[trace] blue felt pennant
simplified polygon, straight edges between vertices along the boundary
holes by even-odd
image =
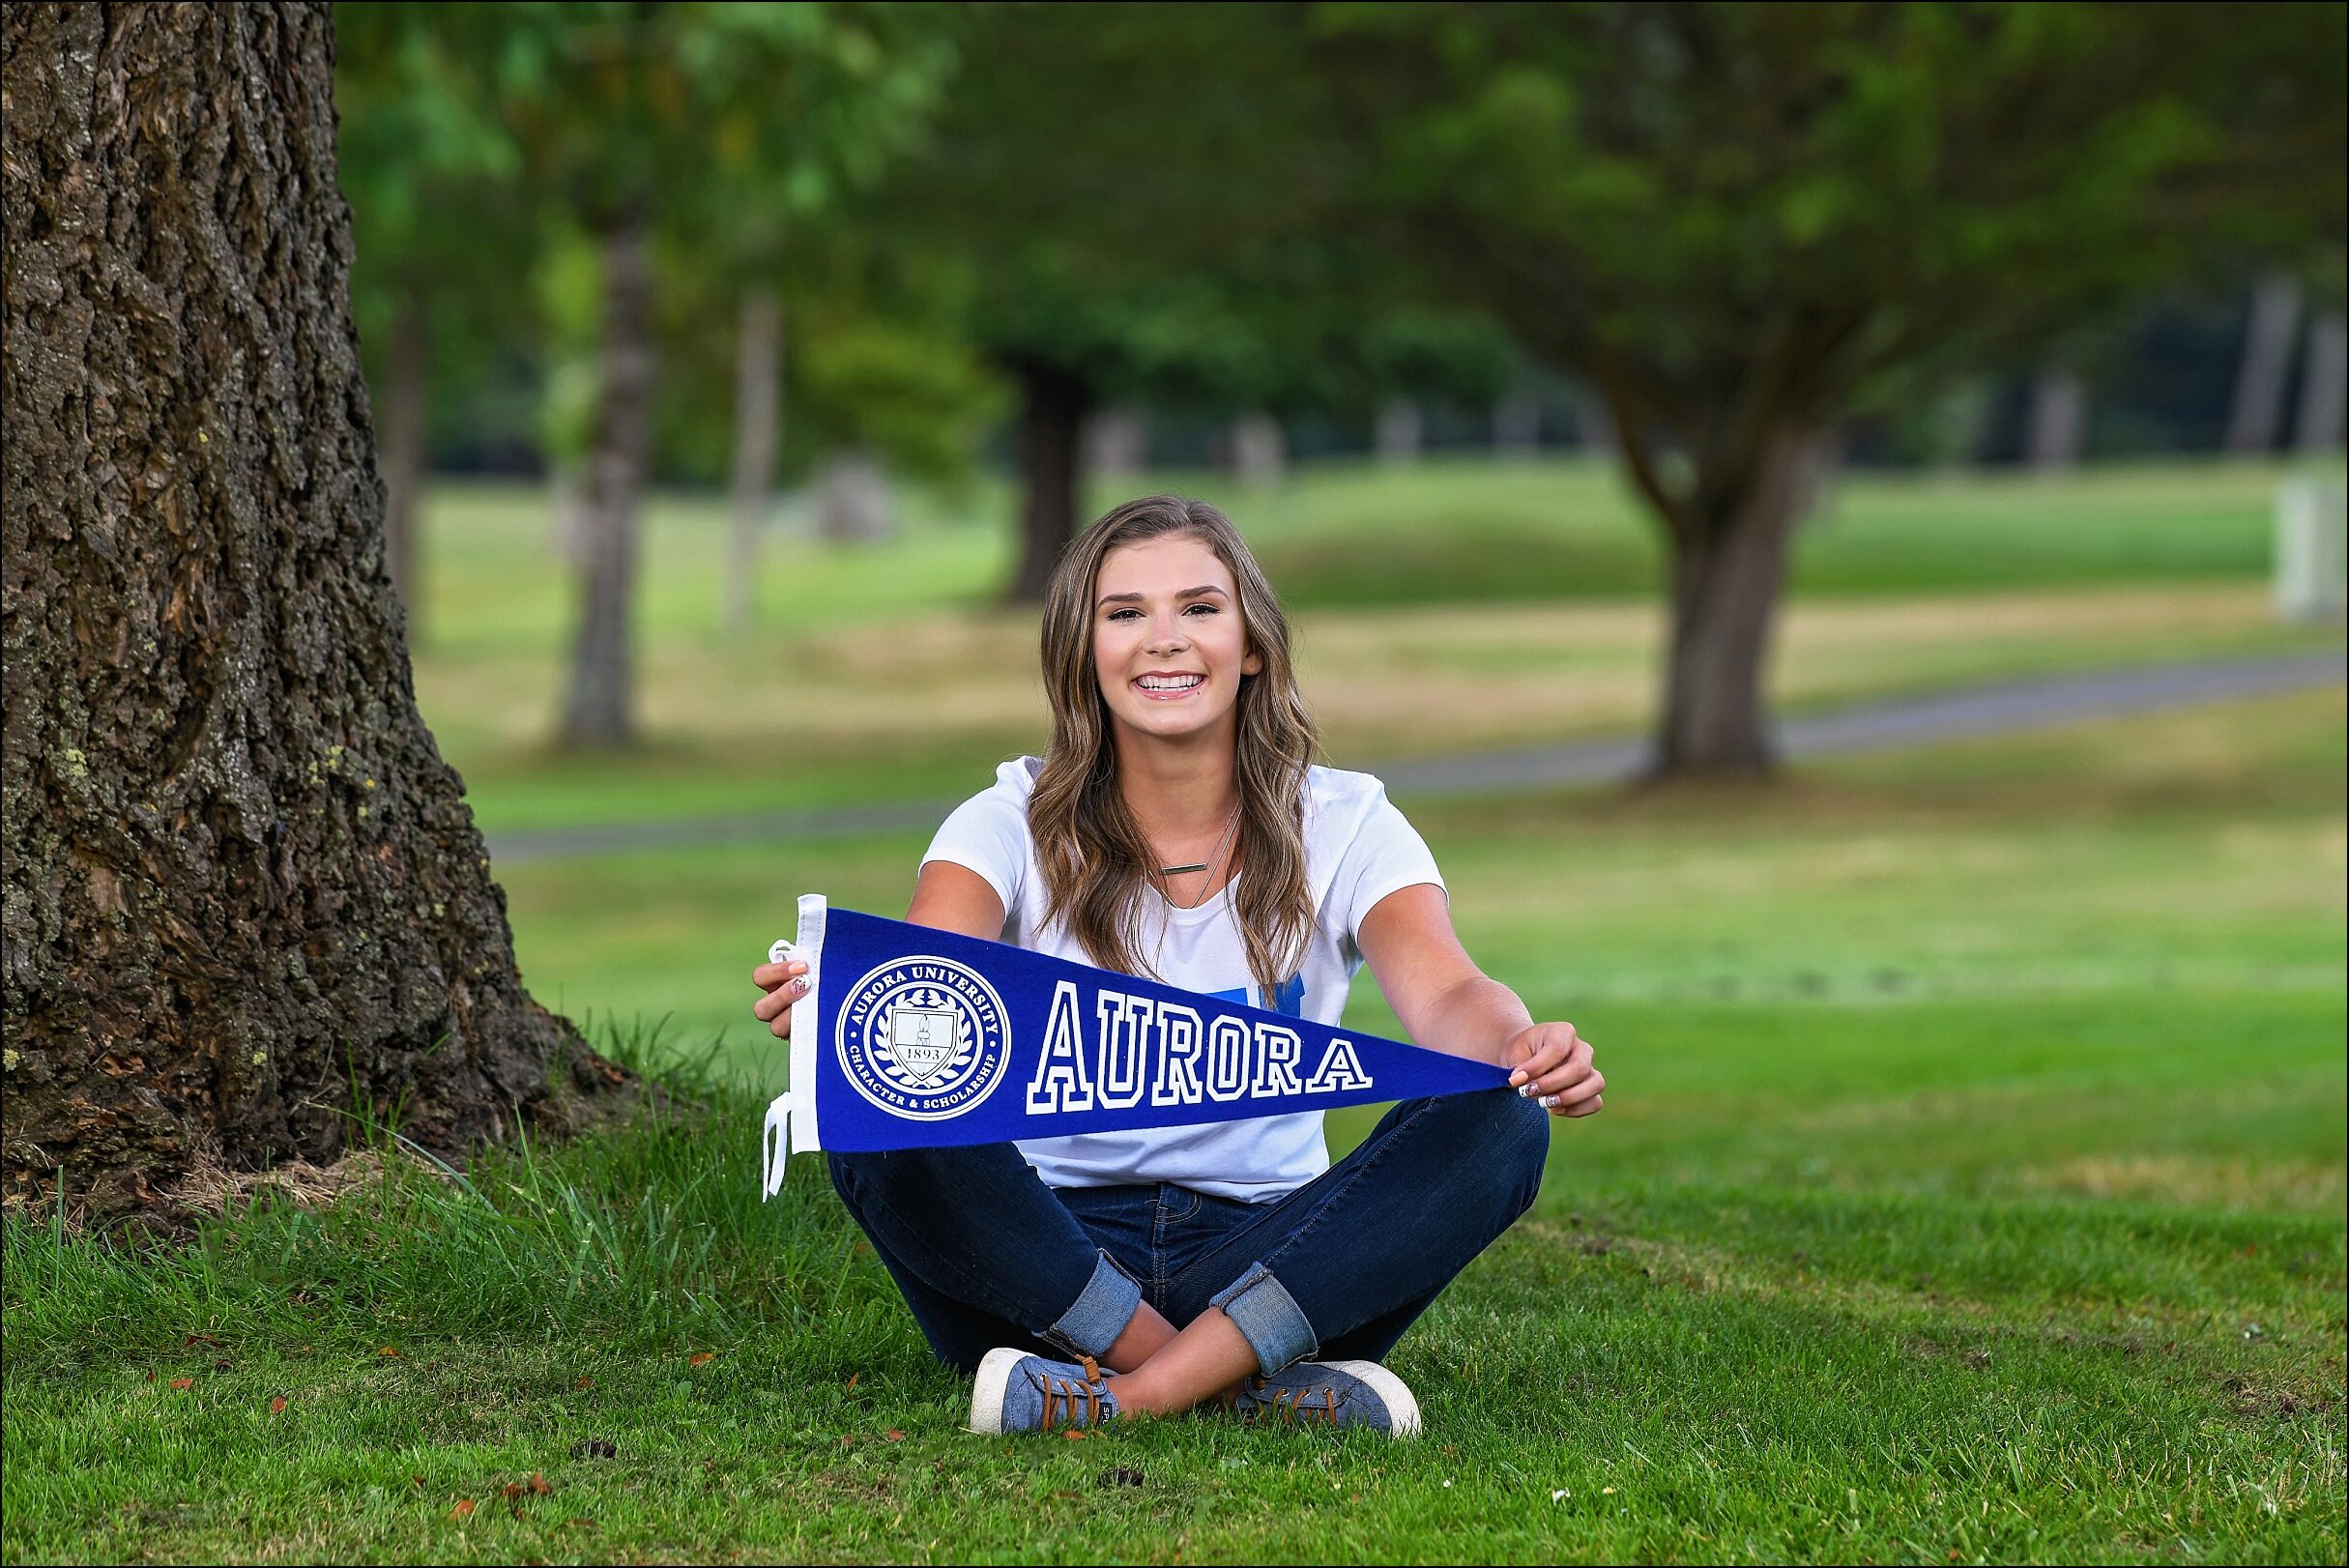
[[[852,1151],[959,1145],[1201,1123],[1504,1087],[1503,1068],[1006,945],[846,910],[829,910],[821,894],[801,897],[796,955],[810,964],[810,988],[793,1006],[790,1089],[768,1107],[764,1137],[766,1194],[779,1190],[789,1149]]]

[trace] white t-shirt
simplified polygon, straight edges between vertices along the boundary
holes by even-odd
[[[1165,983],[1335,1026],[1363,959],[1355,940],[1362,918],[1386,894],[1415,884],[1444,885],[1428,848],[1371,774],[1310,768],[1304,822],[1308,876],[1318,916],[1298,973],[1271,1002],[1261,999],[1232,913],[1230,885],[1196,909],[1176,909],[1152,887],[1142,895],[1163,915],[1153,963]],[[1321,1112],[1309,1112],[1191,1125],[1020,1141],[1018,1147],[1050,1186],[1070,1187],[1171,1182],[1209,1194],[1255,1203],[1278,1200],[1328,1169]],[[993,886],[1007,913],[1002,942],[1088,965],[1092,961],[1061,925],[1043,928],[1046,890],[1030,831],[1027,809],[1040,759],[1026,757],[1002,764],[994,786],[960,805],[942,824],[923,858],[967,866]],[[1153,923],[1146,913],[1142,934],[1147,943]]]

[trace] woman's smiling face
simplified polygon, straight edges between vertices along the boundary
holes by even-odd
[[[1168,740],[1196,736],[1216,726],[1234,710],[1241,677],[1260,674],[1263,661],[1249,649],[1233,577],[1222,559],[1202,538],[1169,535],[1114,549],[1104,558],[1095,582],[1091,630],[1095,673],[1114,720],[1122,728]]]

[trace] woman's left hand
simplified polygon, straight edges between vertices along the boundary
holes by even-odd
[[[1512,1068],[1509,1082],[1522,1096],[1533,1098],[1555,1117],[1583,1117],[1600,1111],[1605,1081],[1594,1065],[1591,1044],[1580,1038],[1571,1023],[1535,1023],[1511,1038],[1502,1052],[1502,1064]]]

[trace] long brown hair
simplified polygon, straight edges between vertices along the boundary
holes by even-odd
[[[1303,820],[1307,772],[1319,744],[1316,727],[1295,686],[1285,617],[1275,594],[1235,526],[1219,509],[1202,501],[1163,495],[1131,500],[1102,516],[1069,545],[1048,585],[1041,633],[1042,676],[1054,717],[1053,735],[1029,804],[1030,828],[1048,892],[1046,923],[1061,919],[1096,966],[1123,973],[1156,975],[1144,957],[1142,919],[1153,860],[1150,847],[1121,796],[1110,713],[1093,665],[1092,597],[1101,563],[1116,547],[1170,536],[1192,537],[1211,548],[1232,573],[1248,648],[1262,659],[1262,672],[1239,681],[1234,775],[1240,799],[1233,852],[1247,872],[1232,891],[1234,911],[1252,973],[1267,1006],[1301,960],[1316,915],[1306,867]]]

